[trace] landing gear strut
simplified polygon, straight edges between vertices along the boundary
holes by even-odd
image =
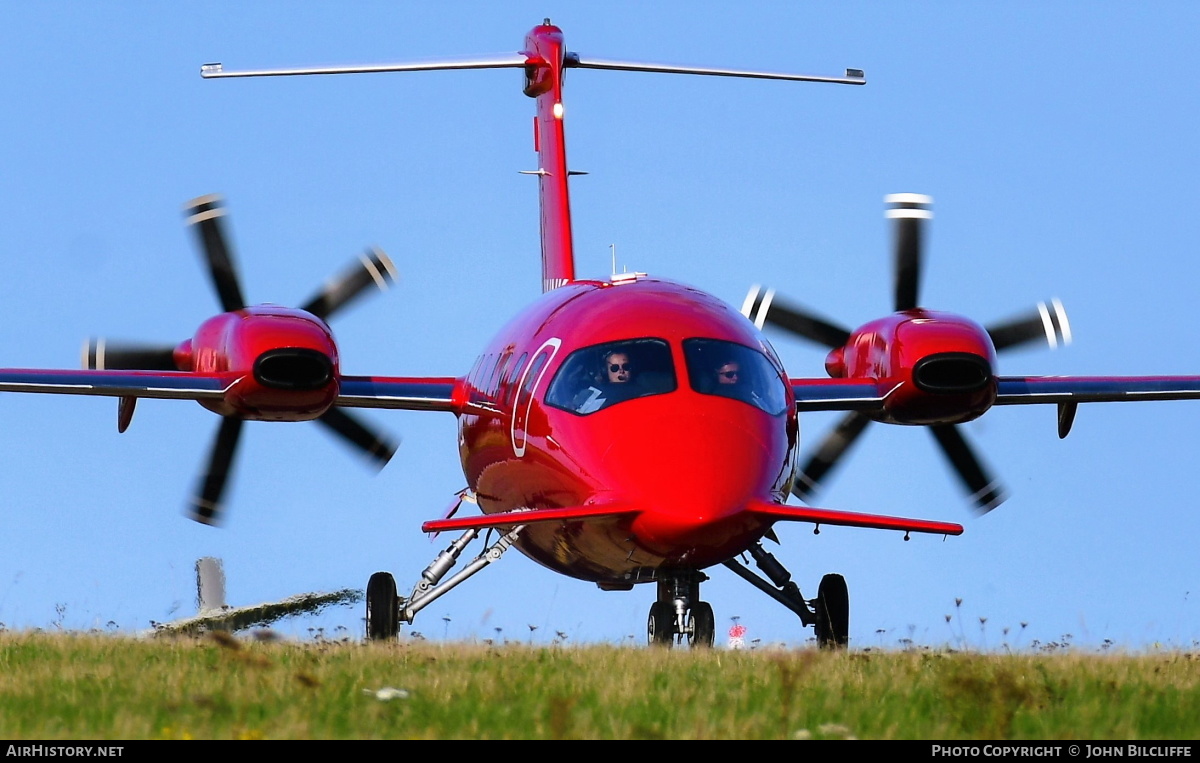
[[[817,598],[810,600],[804,599],[798,587],[791,579],[790,573],[759,543],[749,549],[749,553],[763,573],[769,578],[769,582],[735,559],[727,560],[724,565],[744,579],[797,614],[804,627],[813,626],[818,645],[821,649],[845,649],[848,644],[848,624],[849,612],[848,591],[844,578],[837,574],[825,575],[820,584]]]
[[[651,606],[647,624],[648,644],[670,648],[678,640],[681,644],[684,638],[692,648],[707,649],[713,646],[715,634],[715,619],[711,605],[699,599],[699,584],[709,578],[701,572],[692,570],[666,574],[658,579],[658,600]]]
[[[378,572],[371,577],[367,587],[366,616],[367,636],[368,640],[388,640],[398,637],[400,623],[411,624],[419,611],[447,592],[495,561],[511,547],[526,525],[518,525],[487,547],[462,570],[443,582],[444,578],[467,547],[480,534],[478,529],[468,529],[433,561],[423,572],[421,578],[407,599],[398,596],[394,578],[390,573]]]

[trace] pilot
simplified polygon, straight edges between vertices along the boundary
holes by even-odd
[[[592,413],[606,406],[634,397],[634,367],[628,353],[622,350],[612,350],[603,355],[601,367],[596,377],[597,381],[581,390],[572,401],[572,407],[577,413],[584,414]]]
[[[737,385],[740,380],[740,366],[738,362],[730,360],[721,364],[715,369],[717,387]]]
[[[737,360],[727,358],[713,368],[714,383],[711,394],[733,398],[762,407],[760,397],[753,387],[751,380],[746,379]]]
[[[607,354],[604,358],[604,364],[608,382],[611,385],[631,383],[633,378],[633,367],[627,353],[620,351],[614,351]]]

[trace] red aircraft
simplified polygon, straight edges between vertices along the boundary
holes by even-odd
[[[699,595],[708,568],[723,565],[797,614],[823,647],[848,643],[848,593],[841,575],[825,575],[814,598],[806,598],[783,566],[762,546],[777,521],[794,521],[946,535],[960,535],[962,525],[788,504],[789,494],[804,498],[870,421],[930,427],[982,511],[996,506],[1004,497],[956,428],[1001,404],[1056,404],[1061,437],[1068,433],[1078,402],[1200,398],[1200,377],[1008,377],[997,375],[996,351],[1042,337],[1052,344],[1069,339],[1069,327],[1058,303],[988,329],[964,317],[918,307],[921,226],[930,217],[929,198],[908,193],[888,197],[896,227],[894,313],[849,332],[764,290],[753,289],[742,312],[688,285],[632,272],[597,281],[575,279],[562,93],[565,69],[604,69],[865,84],[861,70],[829,77],[603,60],[566,51],[561,30],[546,21],[530,30],[518,54],[390,65],[232,72],[215,63],[201,67],[205,78],[513,67],[524,73],[524,93],[535,100],[534,141],[540,197],[543,295],[498,331],[466,374],[455,378],[341,375],[337,345],[326,319],[373,283],[385,285],[393,268],[378,251],[299,309],[245,305],[220,224],[220,199],[205,196],[189,205],[224,312],[203,323],[190,340],[166,349],[89,344],[85,371],[0,369],[0,391],[118,396],[118,426],[125,430],[138,397],[193,399],[223,417],[208,468],[190,508],[192,519],[215,525],[221,517],[221,495],[243,420],[318,420],[382,463],[395,449],[343,410],[354,407],[441,411],[457,416],[459,453],[468,484],[443,517],[423,523],[426,533],[460,533],[426,568],[409,596],[400,597],[391,573],[371,575],[366,594],[367,636],[392,639],[420,610],[513,548],[554,571],[615,591],[650,582],[658,589],[647,620],[650,643],[712,646],[715,630],[713,610]],[[826,378],[791,378],[760,329],[769,323],[829,346]],[[843,424],[797,474],[798,412],[847,411]],[[460,572],[448,574],[467,548],[483,534],[483,549]],[[738,560],[748,554],[759,573]],[[480,509],[459,517],[464,503]]]

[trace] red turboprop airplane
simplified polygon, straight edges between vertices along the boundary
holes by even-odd
[[[543,295],[498,331],[465,375],[441,377],[348,376],[340,373],[338,348],[326,319],[373,283],[384,286],[393,272],[387,257],[377,251],[299,309],[246,305],[222,232],[220,198],[204,196],[188,205],[188,219],[198,232],[224,312],[204,322],[192,338],[174,347],[154,348],[89,344],[84,370],[0,369],[0,391],[96,395],[119,397],[118,427],[128,427],[137,398],[192,399],[223,417],[207,470],[191,506],[192,519],[215,525],[221,518],[221,496],[243,421],[318,420],[384,464],[395,448],[346,412],[347,407],[445,411],[458,417],[458,450],[468,485],[443,517],[423,523],[424,532],[459,534],[425,569],[409,596],[400,597],[391,573],[372,574],[366,591],[366,628],[369,639],[391,639],[426,606],[513,548],[552,570],[615,591],[653,583],[658,591],[647,620],[650,643],[712,646],[715,632],[713,609],[699,595],[708,568],[723,565],[795,613],[825,648],[848,643],[848,592],[841,575],[825,575],[814,598],[807,598],[763,543],[781,520],[957,536],[962,525],[786,504],[789,494],[805,498],[870,421],[930,427],[981,511],[992,509],[1004,496],[956,428],[998,405],[1057,404],[1060,436],[1067,436],[1078,403],[1200,398],[1200,377],[1008,377],[997,375],[996,350],[1041,338],[1053,345],[1071,338],[1060,304],[1043,305],[1027,316],[986,329],[970,319],[918,306],[922,227],[930,215],[928,197],[902,193],[887,198],[896,229],[894,313],[850,332],[787,302],[770,290],[752,289],[742,311],[685,284],[636,273],[616,274],[606,281],[575,278],[562,93],[565,69],[602,69],[778,79],[859,85],[866,83],[858,69],[827,77],[603,60],[566,51],[561,30],[547,21],[529,31],[520,52],[508,55],[389,65],[233,72],[212,63],[201,68],[205,78],[508,67],[522,70],[525,95],[535,99],[534,141],[540,197]],[[825,378],[790,378],[761,330],[768,323],[829,346]],[[846,417],[808,463],[798,467],[798,412],[846,411]],[[483,534],[482,549],[462,570],[448,574],[467,548]],[[464,504],[480,510],[457,515]]]

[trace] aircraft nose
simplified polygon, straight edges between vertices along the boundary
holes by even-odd
[[[750,497],[767,497],[782,468],[786,447],[774,442],[768,420],[754,411],[727,410],[740,403],[723,401],[716,411],[661,415],[648,418],[627,436],[614,439],[603,458],[615,481],[622,485],[621,493],[644,509],[633,530],[644,541],[678,547],[680,543],[703,546],[722,544],[732,534],[744,531],[741,512]]]

